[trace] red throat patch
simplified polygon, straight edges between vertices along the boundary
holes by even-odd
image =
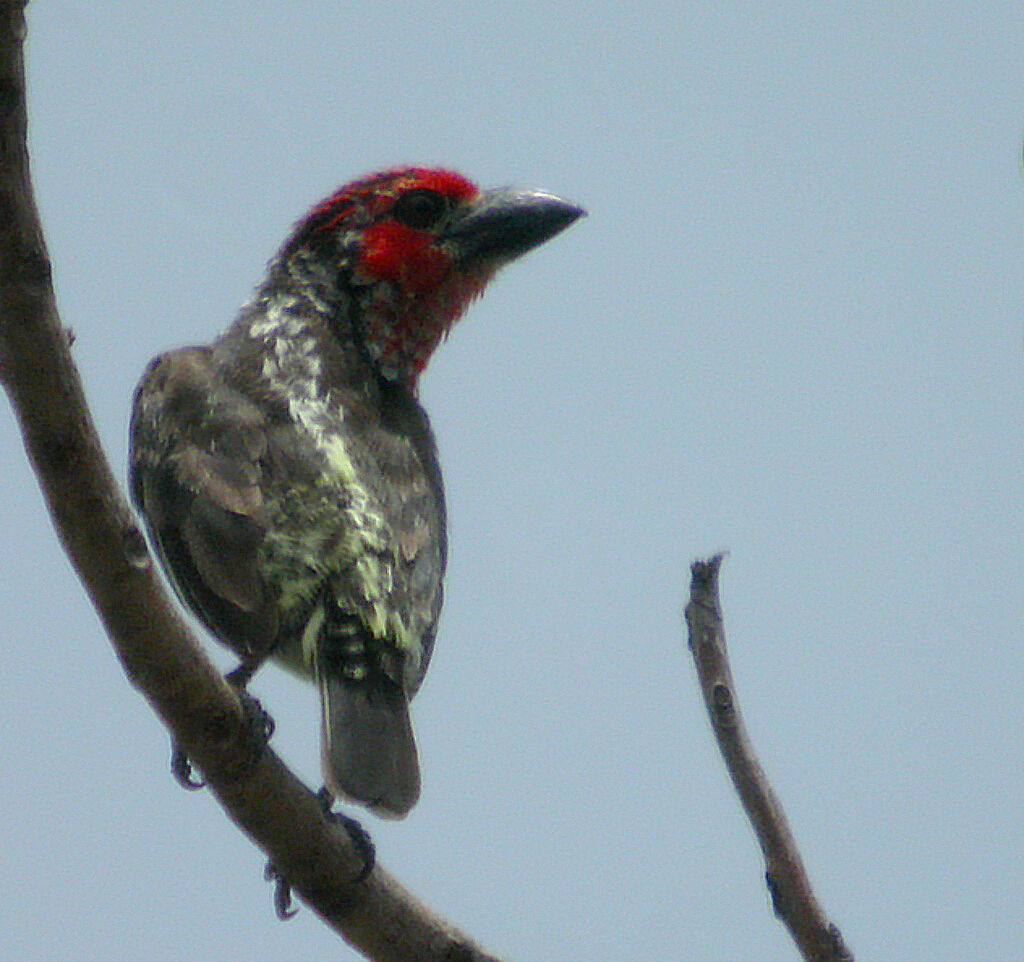
[[[440,283],[417,292],[408,287],[402,288],[397,300],[388,296],[383,284],[378,290],[381,296],[373,299],[364,307],[364,328],[367,345],[387,375],[414,385],[437,347],[446,336],[473,299],[482,293],[490,277],[487,273],[460,274],[451,271]]]

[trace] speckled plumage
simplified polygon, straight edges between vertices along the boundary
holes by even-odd
[[[419,797],[419,771],[407,706],[428,667],[437,627],[446,557],[445,501],[435,445],[426,414],[416,399],[416,379],[436,345],[499,265],[557,232],[577,217],[580,210],[547,195],[503,193],[497,202],[449,172],[407,168],[353,182],[313,210],[271,263],[265,280],[231,327],[211,345],[170,351],[151,362],[136,393],[131,432],[131,487],[161,560],[180,596],[218,639],[236,651],[248,673],[270,656],[318,680],[323,695],[324,775],[330,788],[386,814],[402,817]],[[507,243],[495,238],[506,197],[510,198]]]

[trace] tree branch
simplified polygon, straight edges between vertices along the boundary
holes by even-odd
[[[43,490],[55,528],[108,633],[131,683],[144,695],[197,766],[230,818],[263,850],[304,901],[354,947],[372,959],[399,962],[497,962],[450,925],[428,911],[380,866],[364,882],[352,884],[362,863],[348,836],[326,818],[316,798],[269,748],[255,764],[246,763],[246,728],[238,701],[178,615],[154,569],[144,539],[103,454],[70,351],[71,338],[58,317],[51,280],[51,269],[33,196],[28,163],[23,44],[25,33],[24,0],[0,0],[0,376],[18,418],[27,453]]]
[[[766,880],[775,912],[788,928],[804,959],[810,962],[853,962],[853,955],[845,945],[838,927],[830,923],[814,895],[788,822],[747,737],[735,692],[727,652],[718,589],[718,577],[723,555],[717,555],[708,560],[693,562],[690,600],[685,610],[689,634],[689,643],[712,728],[734,786],[757,837],[765,859]]]

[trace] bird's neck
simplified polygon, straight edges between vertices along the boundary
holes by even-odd
[[[273,265],[255,300],[263,302],[260,311],[273,323],[294,315],[299,304],[303,314],[314,313],[341,343],[356,342],[380,377],[390,383],[403,385],[413,392],[433,353],[474,298],[480,294],[489,279],[489,273],[465,274],[451,272],[431,288],[407,287],[392,281],[363,282],[362,278],[343,264],[340,269],[328,269],[315,257],[300,251]]]

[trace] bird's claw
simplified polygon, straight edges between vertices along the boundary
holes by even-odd
[[[325,787],[317,791],[317,798],[326,819],[333,824],[339,824],[345,829],[363,860],[363,867],[350,884],[357,884],[367,879],[375,864],[375,847],[368,832],[353,818],[332,810],[333,798]],[[292,886],[272,860],[268,861],[264,871],[265,880],[274,885],[274,901],[275,913],[280,920],[286,921],[297,915],[298,909],[293,906]]]
[[[298,913],[298,909],[292,906],[292,887],[272,861],[268,861],[264,873],[265,880],[274,884],[274,903],[276,916],[282,921],[287,921]]]
[[[368,878],[376,864],[376,848],[371,836],[358,820],[342,813],[333,811],[333,797],[327,788],[323,787],[317,793],[317,798],[327,820],[334,824],[340,824],[347,833],[362,861],[362,865],[351,884],[359,884]]]
[[[262,706],[259,701],[244,688],[235,688],[236,693],[241,703],[246,731],[247,765],[252,766],[258,761],[274,733],[276,725],[273,719]]]
[[[205,787],[205,781],[195,776],[195,771],[185,751],[178,744],[172,744],[172,752],[170,766],[172,774],[181,788],[190,791],[197,791]]]
[[[249,769],[257,763],[275,731],[275,721],[262,707],[259,701],[246,690],[245,686],[253,672],[245,663],[225,676],[225,680],[230,684],[239,699],[242,708],[246,750],[242,765],[243,769]],[[172,774],[181,787],[191,792],[205,787],[205,781],[197,776],[189,758],[182,747],[174,743],[170,765]]]

